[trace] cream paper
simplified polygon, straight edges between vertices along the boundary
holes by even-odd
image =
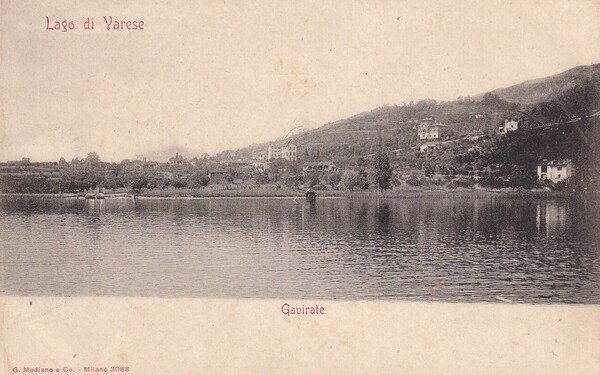
[[[118,160],[155,147],[165,137],[212,152],[279,137],[282,123],[292,123],[300,118],[318,126],[396,100],[390,87],[395,87],[398,96],[416,100],[432,96],[449,99],[550,74],[600,60],[600,8],[595,1],[544,1],[370,2],[337,0],[321,2],[167,1],[1,1],[2,101],[0,131],[0,158],[18,160],[26,151],[38,160],[53,160],[99,150],[107,159]],[[89,373],[168,374],[345,373],[366,374],[600,374],[600,311],[599,306],[436,303],[416,302],[252,300],[106,297],[4,296],[0,298],[0,373],[8,374],[45,369],[76,374]],[[104,30],[102,15],[144,22],[144,30]],[[324,315],[286,316],[281,309],[284,303],[296,306],[317,304],[324,308]],[[338,67],[326,56],[333,49],[345,61]],[[372,47],[373,36],[380,36],[390,49]],[[492,76],[476,75],[483,65],[495,67]],[[82,30],[86,17],[95,18],[95,30]],[[201,61],[200,73],[192,74],[190,61]],[[66,32],[46,30],[57,20]],[[513,56],[514,65],[507,67],[501,57]],[[440,60],[447,62],[448,70],[438,70]],[[349,93],[342,100],[337,93]]]

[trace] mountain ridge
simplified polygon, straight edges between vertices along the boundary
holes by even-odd
[[[415,127],[416,123],[424,117],[432,117],[448,125],[450,130],[450,137],[459,137],[471,134],[494,135],[506,119],[518,119],[521,127],[530,128],[549,122],[566,121],[574,117],[584,117],[600,109],[600,63],[589,65],[579,66],[551,76],[529,80],[512,86],[497,89],[473,97],[459,98],[453,101],[443,102],[427,99],[402,105],[386,105],[320,126],[302,133],[294,137],[294,141],[299,147],[298,157],[306,161],[320,160],[326,158],[345,164],[354,162],[359,157],[373,153],[380,141],[388,150],[409,150],[418,144]],[[216,158],[228,157],[250,158],[253,151],[264,149],[276,141],[250,145],[234,151],[225,151]],[[473,118],[479,113],[483,118]]]

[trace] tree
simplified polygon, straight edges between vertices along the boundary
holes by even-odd
[[[424,165],[423,166],[423,172],[426,177],[432,177],[435,171],[435,167],[428,163]]]
[[[390,188],[390,183],[393,171],[390,165],[389,158],[387,154],[383,149],[379,149],[375,156],[373,167],[374,168],[373,175],[373,179],[375,184],[377,184],[378,188],[385,190]]]
[[[206,172],[204,171],[196,171],[196,172],[189,176],[186,182],[187,187],[192,188],[197,188],[206,187],[209,183],[209,179]]]
[[[354,170],[347,170],[345,171],[344,171],[341,177],[341,183],[344,187],[350,191],[353,191],[356,187],[360,187],[361,186],[362,178],[358,172]]]
[[[142,188],[146,188],[148,181],[145,176],[140,173],[137,174],[135,174],[128,176],[127,181],[127,185],[135,192],[140,192]]]
[[[335,173],[328,175],[327,180],[328,183],[331,187],[333,189],[340,183],[341,179],[341,177],[339,173]]]
[[[320,176],[318,173],[314,172],[312,173],[307,174],[306,178],[305,178],[309,185],[309,187],[313,187],[319,184],[320,182]]]
[[[88,164],[94,166],[100,163],[100,159],[99,155],[95,152],[90,152],[92,153],[88,153],[88,155],[86,159],[85,159]]]

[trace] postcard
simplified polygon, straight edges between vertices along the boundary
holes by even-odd
[[[0,2],[0,98],[0,374],[142,374],[599,374],[600,365],[600,6],[597,1],[299,1],[23,1],[7,0]]]

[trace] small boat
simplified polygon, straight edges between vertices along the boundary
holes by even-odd
[[[95,194],[95,199],[105,199],[105,197],[104,193],[99,192]]]
[[[317,193],[311,188],[310,188],[305,192],[305,196],[307,201],[312,203],[316,201]]]
[[[94,193],[86,193],[85,195],[85,199],[94,199],[96,198],[96,194]]]

